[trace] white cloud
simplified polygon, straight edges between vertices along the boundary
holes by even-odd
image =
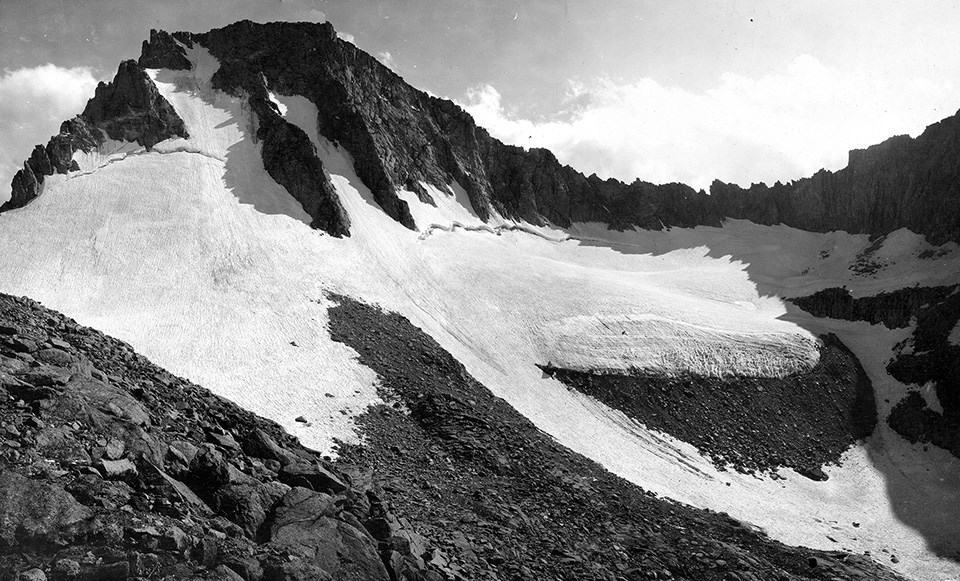
[[[61,122],[81,112],[87,100],[92,97],[97,81],[89,68],[81,67],[67,69],[50,64],[36,67],[6,70],[0,75],[0,203],[8,199],[10,194],[10,180],[37,143],[46,144],[50,136],[57,133]]]
[[[384,65],[396,73],[399,74],[395,61],[392,55],[389,51],[385,51],[377,53],[377,59]]]
[[[679,181],[705,189],[714,178],[740,183],[785,181],[812,174],[820,168],[839,169],[847,163],[847,150],[877,143],[895,134],[917,134],[928,124],[955,113],[960,103],[960,88],[948,81],[936,82],[921,78],[897,79],[875,75],[844,73],[804,54],[788,64],[783,72],[754,78],[728,73],[721,76],[716,86],[700,93],[662,85],[650,78],[623,85],[601,78],[586,84],[570,83],[568,99],[573,112],[561,118],[543,121],[526,120],[509,111],[496,88],[484,84],[468,92],[462,104],[491,134],[510,144],[551,149],[560,160],[584,172],[631,181],[637,177],[657,183]]]
[[[338,30],[337,35],[340,39],[350,43],[354,43],[356,38],[352,34],[340,31]]]

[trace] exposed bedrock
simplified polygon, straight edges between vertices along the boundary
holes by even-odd
[[[11,185],[12,189],[11,199],[0,207],[0,212],[24,206],[40,194],[45,176],[80,170],[73,158],[75,151],[90,151],[102,144],[106,136],[112,139],[132,141],[149,148],[161,140],[176,136],[187,137],[183,121],[168,102],[162,97],[153,81],[136,62],[129,60],[121,63],[113,81],[99,84],[93,97],[80,115],[61,124],[59,134],[52,137],[46,146],[37,145],[22,169],[15,175]]]
[[[819,363],[809,371],[781,378],[719,378],[687,375],[681,376],[596,374],[541,366],[545,372],[583,393],[592,397],[646,425],[694,445],[713,460],[718,467],[730,467],[745,472],[764,471],[787,467],[816,480],[827,478],[821,466],[839,462],[841,454],[858,440],[870,436],[876,424],[877,413],[872,384],[857,359],[835,335],[823,335]]]
[[[269,98],[269,94],[262,75],[258,71],[227,63],[213,76],[213,87],[246,99],[257,118],[256,136],[261,142],[261,155],[266,172],[294,198],[313,219],[311,226],[338,237],[349,236],[349,217],[333,187],[315,148],[307,134],[297,126],[286,121]]]
[[[406,84],[399,76],[353,45],[338,39],[330,24],[276,23],[265,25],[243,22],[192,37],[221,60],[221,73],[233,69],[263,72],[271,90],[305,96],[318,107],[318,132],[347,149],[353,158],[356,172],[386,213],[408,227],[415,227],[405,202],[396,195],[400,186],[414,191],[424,202],[433,203],[420,181],[445,189],[454,179],[464,187],[477,214],[486,220],[494,209],[503,215],[539,224],[549,221],[566,227],[574,221],[599,220],[621,229],[634,225],[658,229],[666,225],[720,224],[720,216],[692,189],[679,183],[660,186],[638,181],[632,184],[586,176],[560,164],[549,150],[537,149],[528,151],[501,143],[475,124],[471,116],[450,101],[434,98]]]
[[[960,115],[933,124],[915,140],[902,135],[863,150],[850,151],[848,167],[836,172],[823,171],[789,184],[755,184],[746,189],[715,180],[708,195],[680,183],[657,185],[639,180],[629,183],[583,174],[560,163],[550,151],[509,146],[492,137],[455,103],[420,92],[371,56],[337,37],[331,24],[240,22],[202,34],[153,32],[143,46],[140,66],[189,69],[184,48],[198,41],[220,59],[222,84],[240,86],[228,78],[240,71],[262,77],[272,91],[305,96],[318,107],[318,133],[348,150],[356,172],[386,214],[411,229],[417,228],[407,205],[397,194],[398,188],[408,188],[429,204],[432,200],[420,181],[444,189],[455,180],[465,189],[477,214],[487,220],[492,212],[537,224],[548,222],[564,227],[579,221],[600,221],[615,229],[718,225],[726,218],[741,218],[764,224],[782,224],[813,231],[841,229],[856,233],[885,234],[905,226],[935,242],[960,241]],[[177,134],[179,125],[162,104],[141,108],[130,119],[119,98],[97,99],[90,120],[103,126],[111,137],[154,143],[166,133]],[[139,66],[100,92],[152,103],[156,89],[143,82]],[[29,175],[18,179],[17,200],[30,199],[36,192]],[[314,216],[334,231],[336,220]]]
[[[846,289],[836,288],[826,289],[810,296],[789,300],[815,316],[884,324],[890,328],[902,328],[914,324],[914,330],[910,337],[896,346],[894,356],[887,366],[887,371],[898,381],[917,387],[932,385],[943,413],[931,409],[917,391],[910,391],[892,410],[888,420],[892,428],[911,442],[929,442],[941,447],[960,457],[960,345],[952,344],[950,338],[960,319],[960,285],[935,287],[912,287],[854,299]]]
[[[174,70],[191,70],[191,64],[184,49],[177,41],[174,36],[164,31],[150,29],[149,40],[143,41],[141,55],[138,61],[139,66],[143,68],[162,68]],[[190,46],[189,39],[184,39],[186,46]]]
[[[111,139],[136,142],[148,149],[158,142],[173,136],[187,137],[187,133],[183,121],[162,95],[145,71],[133,59],[122,62],[112,83],[99,83],[93,98],[88,102],[81,116],[104,130]]]
[[[398,187],[410,189],[426,202],[432,201],[420,181],[444,188],[454,180],[464,187],[478,215],[486,220],[492,211],[536,224],[548,221],[563,227],[579,221],[601,221],[616,229],[636,227],[654,229],[672,226],[719,225],[724,217],[749,219],[762,224],[783,224],[814,231],[841,229],[857,233],[884,234],[905,226],[939,243],[960,238],[960,117],[955,116],[930,126],[917,140],[903,135],[863,150],[851,150],[848,167],[837,172],[821,171],[811,177],[787,184],[755,184],[748,189],[715,181],[710,196],[682,184],[657,185],[639,180],[629,183],[585,175],[560,163],[550,151],[505,145],[474,123],[472,117],[452,102],[430,96],[414,88],[367,53],[338,38],[331,24],[289,23],[258,24],[244,21],[203,34],[178,33],[173,36],[186,42],[198,41],[220,60],[224,68],[262,72],[271,90],[305,96],[318,107],[318,132],[350,151],[358,175],[387,214],[409,227],[415,227],[406,204],[396,194]],[[149,44],[149,57],[169,43],[158,41]]]
[[[847,167],[836,172],[822,170],[810,177],[787,184],[778,183],[771,187],[758,183],[747,189],[715,181],[710,190],[724,215],[747,219],[762,224],[781,223],[811,231],[845,230],[854,233],[885,234],[904,227],[925,235],[935,244],[960,240],[960,113],[930,125],[916,140],[905,135],[893,137],[870,148],[850,151]]]
[[[864,321],[874,324],[883,324],[889,328],[904,328],[910,325],[912,319],[926,305],[943,301],[956,287],[917,287],[881,293],[870,297],[854,298],[847,288],[834,287],[819,291],[810,296],[786,299],[815,316],[855,321]]]

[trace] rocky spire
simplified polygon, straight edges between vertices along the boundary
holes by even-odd
[[[74,151],[90,151],[104,142],[104,134],[112,139],[134,141],[148,148],[160,141],[175,136],[187,137],[183,121],[168,102],[164,99],[151,79],[135,61],[130,60],[121,63],[113,81],[99,84],[93,97],[80,115],[61,124],[59,135],[52,137],[46,146],[37,145],[30,157],[13,178],[11,199],[0,207],[0,212],[22,207],[38,196],[41,191],[45,176],[80,170],[73,158]]]

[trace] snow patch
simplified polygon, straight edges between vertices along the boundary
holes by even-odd
[[[960,321],[958,321],[957,325],[953,328],[948,336],[948,341],[951,345],[960,346]]]
[[[433,205],[421,201],[415,193],[404,189],[398,190],[398,197],[407,202],[415,222],[421,229],[437,226],[439,227],[455,225],[462,227],[491,227],[479,218],[467,199],[465,206],[462,198],[456,195],[453,187],[449,186],[447,190],[442,190],[425,182],[419,184],[425,189],[435,204]]]
[[[268,93],[270,101],[276,105],[279,111],[282,116],[286,116],[287,110],[287,106],[283,102],[279,100],[275,94],[272,91]]]
[[[129,154],[144,151],[143,147],[134,142],[121,141],[106,139],[99,147],[87,152],[76,150],[71,158],[80,166],[80,174],[73,173],[68,175],[73,177],[94,171],[110,163],[121,160]]]

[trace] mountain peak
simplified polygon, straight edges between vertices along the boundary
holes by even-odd
[[[425,185],[445,191],[454,183],[463,188],[476,214],[485,221],[496,215],[537,225],[551,223],[565,228],[576,222],[603,222],[612,229],[717,226],[726,218],[748,219],[761,224],[784,224],[811,231],[843,230],[880,235],[904,227],[928,236],[933,242],[960,241],[960,168],[948,162],[960,151],[960,124],[944,120],[914,140],[903,135],[866,149],[851,151],[849,168],[835,172],[822,172],[790,184],[756,184],[747,189],[715,180],[708,195],[681,184],[656,185],[639,179],[629,184],[613,179],[601,180],[561,164],[550,151],[506,145],[478,126],[470,115],[454,103],[419,91],[370,55],[338,37],[331,23],[279,22],[260,24],[246,20],[204,33],[151,31],[137,62],[123,62],[113,83],[101,86],[79,119],[105,133],[109,138],[136,141],[148,148],[165,136],[182,135],[185,130],[173,110],[155,90],[144,68],[187,70],[192,66],[186,50],[200,44],[220,62],[212,81],[215,88],[246,99],[257,117],[265,168],[314,218],[313,226],[338,236],[349,234],[349,220],[328,181],[306,135],[270,105],[269,93],[303,96],[317,107],[317,133],[350,153],[357,174],[386,214],[410,229],[418,229],[407,202],[397,193],[406,189],[427,204],[436,204]],[[22,206],[38,195],[48,165],[58,168],[69,166],[71,149],[62,150],[65,159],[31,160],[13,181],[14,197],[3,209]],[[84,139],[98,141],[98,130],[82,139],[60,137],[58,143],[81,147]],[[135,122],[126,112],[137,111]]]

